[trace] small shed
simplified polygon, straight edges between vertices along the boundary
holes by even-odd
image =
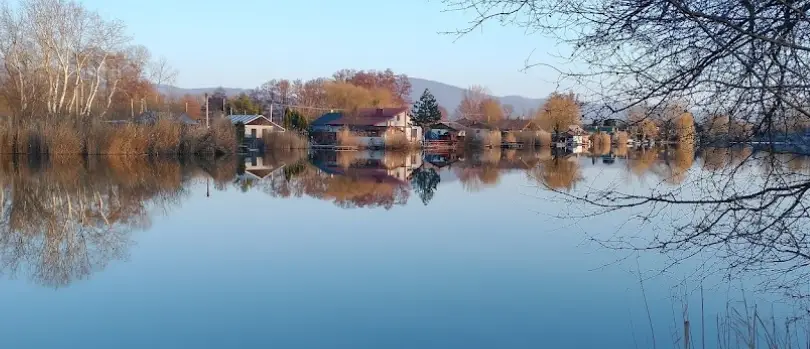
[[[585,144],[588,140],[588,134],[583,128],[578,125],[570,125],[565,133],[564,133],[566,144],[570,146],[574,146],[581,145]]]
[[[283,127],[273,122],[262,115],[229,115],[230,122],[235,125],[240,123],[245,126],[245,138],[262,138],[265,133],[272,132],[281,132],[286,131]]]
[[[465,138],[467,127],[459,123],[451,121],[442,121],[433,125],[432,125],[426,135],[426,140],[431,141],[446,141],[452,143],[454,143]]]

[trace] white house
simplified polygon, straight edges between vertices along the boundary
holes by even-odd
[[[282,132],[286,130],[283,127],[273,122],[262,115],[229,115],[230,121],[235,125],[241,123],[245,126],[245,138],[262,138],[265,133],[270,132]]]

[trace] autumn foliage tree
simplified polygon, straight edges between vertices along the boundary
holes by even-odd
[[[643,106],[637,106],[628,111],[628,121],[630,133],[634,139],[656,139],[658,135],[658,128],[650,116],[650,112],[649,109]]]
[[[358,70],[344,69],[333,74],[334,81],[340,83],[346,83],[372,91],[377,91],[382,90],[387,91],[390,98],[389,104],[400,106],[406,105],[410,102],[411,84],[407,76],[403,74],[395,74],[390,68],[383,71],[369,70]]]
[[[254,115],[262,113],[261,106],[258,104],[246,94],[244,92],[235,98],[228,100],[227,103],[228,112],[233,114]]]
[[[354,111],[360,108],[377,107],[390,107],[396,105],[388,91],[381,89],[371,90],[345,82],[329,82],[324,85],[325,105],[322,107],[326,107],[348,111]]]
[[[548,98],[542,107],[535,113],[535,119],[542,128],[548,131],[556,133],[563,132],[573,125],[581,125],[581,105],[577,97],[573,92],[565,93],[554,92]]]

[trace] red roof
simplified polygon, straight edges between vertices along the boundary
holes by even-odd
[[[355,112],[328,113],[313,122],[313,125],[327,125],[338,126],[343,125],[366,126],[386,126],[387,121],[391,120],[400,114],[408,111],[408,107],[398,107],[396,108],[365,108],[359,109]]]

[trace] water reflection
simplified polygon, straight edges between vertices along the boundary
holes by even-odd
[[[149,161],[141,158],[69,159],[61,158],[46,162],[11,159],[2,163],[0,170],[0,203],[0,271],[12,275],[24,274],[38,283],[53,287],[65,286],[74,280],[85,278],[93,272],[104,268],[111,260],[126,258],[129,247],[132,243],[131,231],[149,229],[153,214],[166,213],[187,194],[183,184],[193,174],[183,171],[188,168],[177,162]]]
[[[766,196],[781,203],[759,202],[758,213],[786,204],[800,205],[801,200],[781,201],[800,196],[807,187],[804,181],[810,172],[810,162],[806,156],[755,153],[746,148],[696,150],[692,148],[648,149],[635,150],[624,147],[577,154],[556,153],[549,149],[534,151],[492,149],[479,152],[432,152],[427,154],[376,151],[348,152],[277,153],[255,158],[230,158],[207,161],[187,161],[126,158],[53,159],[44,162],[8,158],[0,168],[0,220],[0,272],[13,275],[24,274],[42,285],[60,287],[102,269],[112,260],[125,259],[132,244],[132,231],[149,229],[153,215],[168,213],[188,196],[191,184],[205,182],[206,196],[212,191],[234,189],[243,192],[261,192],[276,198],[310,197],[348,209],[390,209],[407,204],[412,194],[424,205],[430,205],[433,199],[442,193],[443,183],[457,180],[465,191],[474,192],[496,188],[504,175],[522,173],[529,182],[552,191],[577,195],[590,192],[592,203],[594,190],[586,173],[587,168],[613,168],[626,174],[625,178],[654,179],[655,186],[681,190],[692,174],[689,185],[705,185],[712,174],[727,174],[753,162],[758,173],[780,173],[786,191]],[[800,257],[802,261],[810,260],[805,237],[786,233],[785,224],[803,219],[804,211],[770,219],[765,227],[761,215],[751,215],[752,209],[730,199],[715,199],[713,207],[698,219],[674,223],[673,235],[666,237],[659,235],[657,247],[672,251],[695,247],[703,248],[740,239],[759,249],[755,256],[762,262],[782,262]],[[693,236],[694,228],[713,233]],[[714,225],[706,226],[709,220],[718,220]],[[739,224],[748,224],[748,229],[740,229]],[[627,197],[641,200],[648,197]]]
[[[575,154],[541,150],[488,150],[480,152],[299,152],[275,153],[260,157],[186,161],[139,158],[9,159],[0,163],[0,271],[7,276],[20,276],[46,287],[65,287],[132,255],[142,262],[140,269],[95,276],[96,283],[115,273],[121,278],[152,272],[146,261],[166,265],[180,259],[172,243],[202,249],[176,273],[198,272],[202,275],[219,266],[225,272],[211,283],[181,280],[165,291],[168,304],[175,302],[175,293],[220,290],[237,293],[244,287],[278,294],[276,311],[285,315],[308,309],[310,318],[321,320],[320,309],[352,299],[359,289],[376,287],[374,295],[388,295],[392,289],[425,302],[407,303],[380,296],[374,308],[394,312],[422,304],[427,314],[417,320],[435,326],[447,325],[434,317],[436,300],[446,286],[445,302],[458,301],[452,322],[467,330],[480,328],[461,319],[475,318],[481,302],[493,302],[487,316],[497,322],[540,323],[548,329],[596,332],[599,325],[611,331],[609,338],[656,336],[659,345],[675,332],[679,347],[704,335],[719,342],[714,347],[734,347],[748,339],[738,333],[764,332],[770,338],[793,336],[807,326],[806,319],[793,318],[778,330],[761,323],[783,322],[741,301],[719,311],[716,293],[707,305],[707,319],[696,318],[694,309],[702,308],[703,281],[713,276],[715,285],[731,285],[737,271],[753,272],[778,295],[788,294],[796,305],[805,306],[810,251],[800,223],[808,218],[801,199],[810,175],[810,158],[793,155],[765,153],[745,148],[713,149],[629,149],[625,147]],[[152,223],[159,214],[172,214],[183,203],[219,205],[187,208],[175,215],[179,227],[193,226],[194,215],[222,213],[225,222],[246,210],[248,219],[232,225],[243,234],[222,234],[221,227],[198,231],[192,236],[176,233],[154,240],[138,238],[141,230],[161,231],[166,222]],[[635,258],[645,251],[665,252],[665,263],[640,263],[638,279],[610,269],[603,275],[582,273],[588,260],[603,263],[596,255],[608,250],[605,260]],[[271,298],[257,292],[255,298],[243,293],[226,301],[251,299],[244,303],[221,303],[220,309],[234,324],[244,320],[243,311]],[[543,221],[514,207],[536,209],[579,208],[577,220]],[[410,221],[416,213],[432,228],[411,230],[417,225],[402,224],[386,235],[364,226],[372,211],[370,220]],[[652,318],[643,310],[616,307],[630,292],[628,307],[641,306],[640,287],[648,291]],[[696,256],[700,257],[698,266],[667,274],[664,281],[650,278]],[[537,198],[516,198],[514,184],[545,188]],[[648,323],[617,324],[608,319],[633,311],[632,319],[654,323],[655,335],[647,331]],[[156,290],[167,286],[177,275],[168,272],[152,280]],[[274,207],[273,228],[260,228],[266,206]],[[191,297],[180,309],[208,306],[211,299]],[[582,224],[553,236],[544,225]],[[593,319],[558,316],[570,309],[593,314]],[[744,191],[762,183],[772,190],[743,196]],[[568,238],[573,246],[587,240],[599,243],[593,249],[583,246],[566,250]],[[309,229],[299,227],[301,219],[324,217]],[[282,308],[301,293],[299,306],[312,304],[311,308]],[[357,305],[346,303],[334,309],[341,323],[346,307]],[[220,244],[231,248],[228,258],[215,254]],[[611,224],[627,218],[636,223],[613,229]],[[162,260],[150,255],[166,245]],[[131,249],[139,240],[147,252]],[[338,234],[322,233],[339,224]],[[671,202],[691,194],[690,202]],[[530,325],[524,333],[540,333]],[[445,282],[464,275],[463,282]],[[381,316],[368,310],[367,319]],[[514,302],[496,303],[514,296]],[[428,285],[409,290],[408,285]]]

